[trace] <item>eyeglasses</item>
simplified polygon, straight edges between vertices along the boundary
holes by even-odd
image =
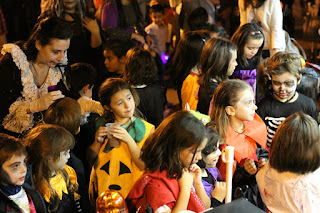
[[[251,31],[250,34],[252,36],[259,34],[261,34],[261,31]]]

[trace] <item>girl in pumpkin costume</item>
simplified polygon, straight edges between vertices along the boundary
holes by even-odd
[[[48,211],[57,213],[68,212],[72,213],[77,212],[82,212],[79,201],[80,197],[77,191],[78,188],[77,177],[74,169],[66,164],[70,156],[70,149],[72,149],[75,143],[75,141],[71,133],[65,129],[59,126],[48,124],[44,124],[36,127],[29,132],[25,140],[28,144],[29,158],[29,162],[32,167],[32,172],[35,189],[41,193],[46,203]]]
[[[219,85],[214,93],[214,96],[211,113],[211,120],[215,122],[215,127],[220,137],[225,142],[220,145],[220,149],[223,150],[227,145],[235,147],[234,152],[233,179],[233,189],[235,193],[233,198],[237,198],[237,193],[242,191],[241,196],[248,198],[248,200],[261,207],[260,202],[256,200],[259,198],[255,177],[256,172],[265,165],[268,155],[266,143],[267,139],[267,132],[265,124],[255,112],[257,107],[254,103],[254,95],[252,89],[249,84],[241,80],[227,80]],[[220,161],[217,166],[224,179],[225,179],[226,169],[226,165]],[[247,189],[247,193],[243,192]]]
[[[141,153],[141,149],[146,139],[154,129],[154,126],[136,116],[136,107],[139,102],[139,98],[135,90],[129,86],[129,84],[122,79],[118,78],[108,78],[101,86],[99,90],[99,95],[100,101],[105,109],[104,116],[97,119],[95,123],[96,127],[95,141],[90,147],[88,151],[89,162],[94,163],[90,178],[89,193],[90,199],[93,204],[97,195],[99,195],[106,190],[111,189],[117,190],[121,193],[123,197],[126,197],[134,183],[143,173],[145,166],[143,162],[140,158]]]

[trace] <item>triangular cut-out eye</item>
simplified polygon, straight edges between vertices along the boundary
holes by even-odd
[[[120,165],[119,176],[126,173],[131,173],[131,171],[124,163],[120,162]]]
[[[107,162],[107,163],[103,165],[100,169],[105,171],[108,175],[110,175],[109,170],[110,165],[110,161]]]

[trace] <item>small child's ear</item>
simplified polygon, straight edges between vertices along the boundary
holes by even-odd
[[[87,84],[87,85],[83,87],[83,92],[86,93],[88,89],[91,89],[89,84]]]
[[[230,116],[234,116],[235,115],[235,111],[233,107],[232,106],[229,106],[225,107],[225,109],[226,113]]]
[[[297,84],[301,84],[300,83],[302,79],[302,74],[300,74],[300,78],[297,83]]]

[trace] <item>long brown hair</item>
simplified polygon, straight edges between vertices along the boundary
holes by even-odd
[[[224,139],[224,143],[227,139],[227,127],[230,123],[229,117],[226,111],[226,107],[229,106],[234,106],[238,103],[241,98],[239,95],[242,92],[248,89],[251,89],[250,85],[245,82],[241,80],[228,80],[219,84],[215,91],[213,95],[214,97],[212,106],[211,115],[210,116],[212,121],[215,121],[215,128],[217,131],[221,139]]]
[[[226,39],[222,38],[211,38],[205,45],[202,52],[200,61],[201,65],[201,72],[199,76],[199,80],[198,81],[201,86],[207,87],[213,77],[219,83],[228,79],[228,75],[227,75],[230,62],[234,51],[237,49],[235,45]]]
[[[50,199],[52,201],[56,200],[57,194],[50,184],[50,179],[53,173],[60,173],[64,179],[66,183],[69,192],[72,193],[76,191],[78,186],[71,183],[68,173],[63,169],[59,169],[53,168],[52,164],[49,160],[50,157],[55,161],[59,160],[61,152],[66,151],[73,148],[75,143],[74,138],[70,132],[63,128],[59,126],[48,124],[44,124],[36,127],[29,132],[26,137],[25,140],[28,146],[28,163],[32,165],[33,176],[35,187],[35,189],[39,191],[43,195],[45,194],[46,188],[48,188],[51,196]],[[58,203],[53,209],[53,210],[58,208]]]
[[[167,170],[167,176],[172,179],[176,174],[179,179],[181,177],[184,166],[181,162],[179,152],[187,148],[191,147],[195,145],[198,147],[207,136],[207,130],[200,120],[187,111],[180,111],[171,115],[162,122],[158,127],[153,134],[149,136],[144,145],[142,149],[142,153],[141,158],[144,162],[146,166],[146,170],[151,172]]]

